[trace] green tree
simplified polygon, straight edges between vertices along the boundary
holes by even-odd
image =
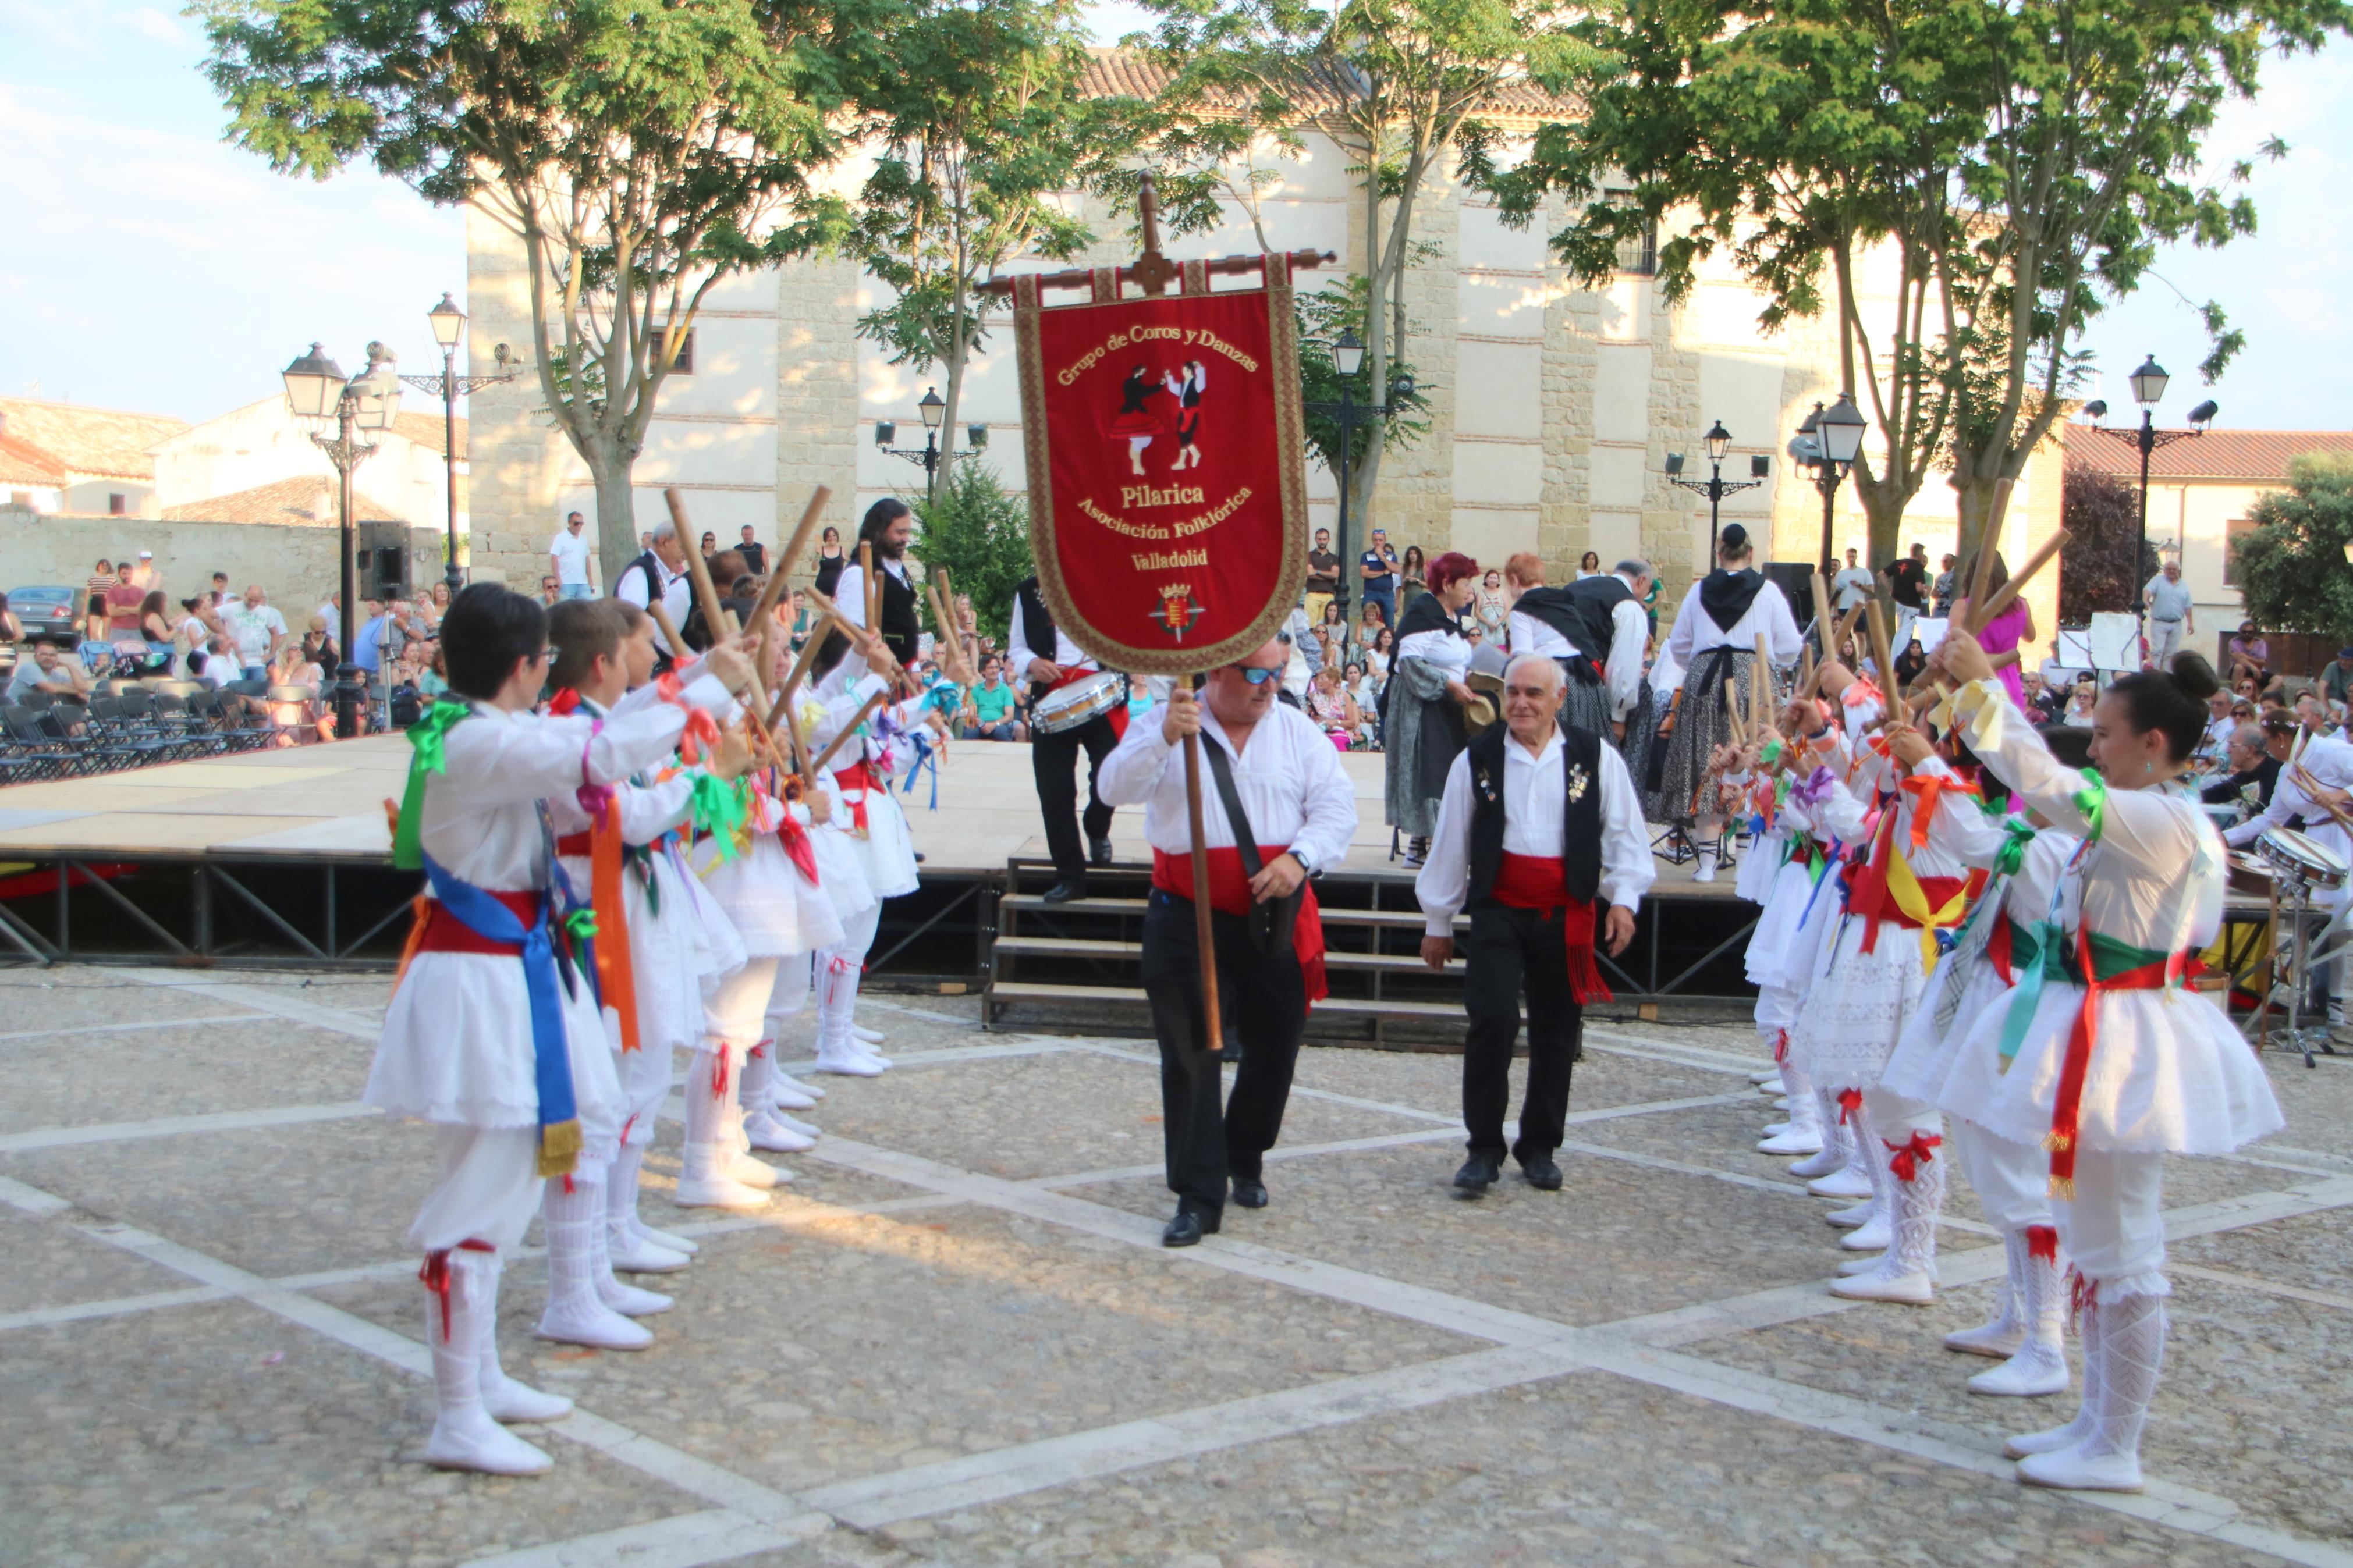
[[[1219,185],[1238,177],[1233,166],[1271,137],[1279,145],[1310,129],[1329,137],[1348,159],[1366,244],[1361,312],[1368,386],[1391,385],[1391,361],[1402,356],[1407,328],[1401,286],[1406,268],[1418,250],[1413,229],[1419,203],[1446,174],[1450,156],[1468,169],[1486,169],[1497,132],[1481,113],[1531,70],[1564,71],[1581,44],[1546,24],[1555,10],[1537,0],[1345,0],[1329,8],[1298,0],[1145,0],[1161,19],[1154,31],[1127,40],[1170,73],[1155,121],[1158,145],[1193,174],[1169,214],[1177,233],[1215,223]],[[1350,489],[1369,513],[1388,442],[1367,440],[1357,452]]]
[[[1008,636],[1014,592],[1036,569],[1026,502],[1007,494],[995,475],[976,460],[962,464],[939,486],[937,497],[916,503],[918,533],[913,552],[930,569],[947,567],[955,592],[970,597],[978,630],[996,638],[1001,648]]]
[[[1111,169],[1125,145],[1120,115],[1081,96],[1087,37],[1070,0],[917,0],[894,37],[894,69],[878,89],[880,155],[863,188],[849,243],[871,272],[894,292],[891,300],[860,320],[858,332],[885,349],[892,363],[944,367],[945,404],[940,437],[944,458],[954,450],[967,367],[994,315],[1010,302],[977,287],[1017,255],[1068,259],[1092,243],[1092,231],[1060,202],[1061,192],[1093,183]],[[944,483],[944,463],[929,487],[935,497]]]
[[[1367,280],[1359,276],[1347,279],[1338,287],[1294,294],[1303,398],[1311,406],[1303,417],[1308,449],[1335,476],[1340,473],[1342,456],[1341,426],[1336,420],[1313,410],[1313,404],[1340,401],[1344,386],[1357,403],[1376,401],[1368,356],[1354,377],[1340,376],[1329,345],[1345,331],[1364,332]],[[1411,363],[1393,356],[1388,367],[1387,402],[1398,412],[1377,426],[1384,447],[1408,447],[1428,432],[1425,390],[1416,382],[1410,395],[1399,390],[1415,377]],[[1359,426],[1347,444],[1351,456],[1360,456],[1377,426]],[[1363,515],[1352,491],[1352,516]]]
[[[854,127],[852,84],[881,74],[885,0],[204,0],[208,76],[233,113],[227,135],[282,171],[322,178],[362,160],[439,205],[470,205],[513,233],[524,252],[539,387],[549,414],[589,468],[596,489],[601,562],[608,583],[638,551],[630,479],[660,391],[710,290],[727,276],[804,254],[839,230],[846,213],[809,184]]]
[[[2265,628],[2326,634],[2342,645],[2353,644],[2353,568],[2348,568],[2346,552],[2353,543],[2353,456],[2330,452],[2295,458],[2288,467],[2288,489],[2263,493],[2250,510],[2254,528],[2238,537],[2232,550],[2236,576],[2251,618]]]

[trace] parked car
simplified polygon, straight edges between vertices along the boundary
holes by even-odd
[[[84,590],[60,586],[36,585],[8,590],[7,605],[21,626],[25,642],[50,642],[68,648],[79,645],[81,636],[81,611],[86,595]]]

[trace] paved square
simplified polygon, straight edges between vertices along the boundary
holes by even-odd
[[[533,1433],[557,1458],[554,1476],[519,1482],[432,1472],[416,1462],[431,1406],[415,1268],[401,1235],[428,1177],[425,1136],[354,1106],[388,987],[381,978],[76,968],[0,973],[0,1563],[665,1564],[1132,1563],[1209,1568],[1468,1563],[2353,1563],[2353,1445],[2340,1414],[2353,1359],[2353,1066],[2267,1058],[2289,1128],[2241,1158],[2168,1165],[2175,1331],[2148,1437],[2146,1496],[2077,1498],[2021,1489],[1998,1452],[2005,1433],[2064,1419],[2073,1402],[1973,1399],[1940,1335],[1985,1315],[2000,1258],[1963,1182],[1946,1214],[1941,1299],[1928,1309],[1852,1306],[1826,1294],[1839,1255],[1820,1203],[1751,1145],[1767,1109],[1745,1075],[1763,1064],[1742,1028],[1597,1023],[1577,1076],[1562,1193],[1507,1182],[1478,1205],[1454,1199],[1460,1064],[1447,1056],[1310,1047],[1268,1180],[1275,1202],[1189,1252],[1164,1252],[1156,1064],[1147,1042],[982,1034],[967,998],[871,997],[897,1068],[877,1080],[823,1079],[822,1141],[762,1214],[671,1209],[677,1130],[667,1128],[644,1176],[647,1215],[704,1243],[647,1352],[605,1355],[534,1341],[545,1267],[530,1247],[509,1268],[499,1328],[509,1368],[580,1402],[573,1419]]]

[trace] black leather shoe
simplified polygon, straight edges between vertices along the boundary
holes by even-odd
[[[1217,1215],[1205,1216],[1192,1210],[1179,1210],[1164,1228],[1163,1246],[1169,1248],[1196,1246],[1205,1235],[1219,1233],[1220,1222]]]
[[[1557,1191],[1563,1186],[1563,1173],[1553,1159],[1547,1153],[1530,1156],[1523,1156],[1520,1161],[1524,1174],[1530,1185],[1543,1191]]]
[[[1042,901],[1049,904],[1059,904],[1087,898],[1087,884],[1083,877],[1064,879],[1059,881],[1042,896]]]
[[[1486,1152],[1473,1152],[1459,1170],[1454,1179],[1454,1186],[1467,1195],[1475,1197],[1483,1195],[1487,1188],[1500,1178],[1502,1163],[1499,1156]]]
[[[1113,863],[1113,853],[1111,840],[1105,837],[1092,840],[1090,850],[1090,861],[1092,866],[1100,868],[1109,868]]]
[[[1261,1181],[1236,1179],[1232,1184],[1231,1200],[1246,1208],[1258,1209],[1267,1206],[1270,1200],[1267,1188]]]

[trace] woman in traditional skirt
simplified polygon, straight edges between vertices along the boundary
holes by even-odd
[[[1386,821],[1409,838],[1406,864],[1419,866],[1435,824],[1448,771],[1468,741],[1463,711],[1475,698],[1468,682],[1472,649],[1457,619],[1475,590],[1479,568],[1472,557],[1449,551],[1430,563],[1427,592],[1401,615],[1391,677],[1383,689]]]
[[[1778,668],[1797,663],[1803,645],[1785,595],[1751,565],[1753,552],[1746,529],[1735,522],[1725,527],[1719,543],[1718,568],[1691,589],[1675,619],[1662,659],[1684,672],[1678,698],[1672,700],[1651,754],[1644,784],[1646,819],[1672,824],[1687,842],[1694,823],[1720,824],[1715,802],[1705,787],[1708,764],[1717,747],[1731,742],[1722,694],[1726,680],[1733,682],[1738,711],[1746,719],[1757,636],[1765,635],[1769,659]],[[1720,842],[1715,852],[1701,854],[1694,879],[1713,881],[1718,862],[1728,858]]]
[[[1946,672],[1964,683],[1955,710],[1982,763],[2057,827],[2090,842],[2078,868],[2078,899],[2063,950],[2076,956],[2069,977],[2048,983],[2009,1064],[1981,1037],[2007,1030],[2001,1012],[1980,1018],[1937,1097],[1940,1104],[2008,1141],[2045,1149],[2054,1225],[2084,1287],[2084,1406],[2068,1426],[2011,1439],[2021,1481],[2063,1489],[2139,1490],[2139,1440],[2160,1372],[2166,1334],[2162,1173],[2165,1154],[2227,1154],[2284,1123],[2264,1070],[2223,1013],[2205,995],[2181,985],[2193,956],[2213,941],[2221,922],[2228,862],[2223,847],[2184,774],[2218,681],[2197,654],[2176,654],[2168,669],[2124,676],[2099,700],[2090,752],[2097,774],[2063,767],[2011,700],[1979,641],[1956,627],[1936,656]]]

